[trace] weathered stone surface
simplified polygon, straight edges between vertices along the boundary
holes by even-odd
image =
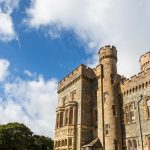
[[[146,102],[150,97],[150,73],[149,64],[150,60],[149,53],[144,54],[140,59],[141,67],[141,72],[137,75],[132,76],[131,79],[127,79],[117,74],[117,51],[115,47],[107,45],[99,50],[99,65],[93,69],[89,68],[84,65],[81,65],[73,71],[69,75],[59,82],[58,89],[58,106],[56,111],[57,117],[56,121],[55,138],[55,150],[77,150],[84,149],[95,139],[99,138],[101,144],[98,145],[101,147],[93,147],[93,149],[102,150],[100,149],[111,150],[118,150],[129,149],[128,146],[130,140],[132,145],[137,144],[137,149],[142,150],[142,143],[145,150],[150,150],[150,117],[148,114]],[[132,111],[126,112],[127,108]],[[127,121],[127,118],[131,118]],[[88,146],[87,149],[91,149]]]

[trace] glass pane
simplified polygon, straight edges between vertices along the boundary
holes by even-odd
[[[133,142],[134,150],[137,150],[137,144],[136,140],[133,140]]]
[[[131,141],[129,139],[128,144],[128,148],[129,150],[133,150]]]
[[[147,106],[149,106],[150,108],[150,100],[147,100]]]

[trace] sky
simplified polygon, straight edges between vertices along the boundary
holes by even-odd
[[[150,50],[150,33],[149,29],[150,23],[150,0],[128,0],[124,1],[120,0],[64,0],[0,0],[0,124],[4,124],[10,122],[21,122],[28,126],[34,133],[51,137],[54,138],[55,118],[55,112],[57,105],[57,83],[74,69],[81,64],[85,64],[93,68],[98,64],[98,57],[97,53],[100,47],[107,45],[113,45],[117,47],[118,53],[118,73],[127,77],[132,76],[140,71],[139,59],[141,55]]]

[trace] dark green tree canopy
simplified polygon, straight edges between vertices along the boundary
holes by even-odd
[[[23,124],[15,122],[16,123],[9,123],[5,125],[0,125],[0,150],[9,150],[13,149],[20,150],[38,150],[52,150],[53,148],[53,143],[52,139],[44,136],[37,135],[33,135],[33,132],[27,127]]]

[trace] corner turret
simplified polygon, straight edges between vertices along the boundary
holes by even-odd
[[[146,73],[146,70],[150,68],[150,52],[148,52],[146,53],[140,57],[140,60],[139,60],[141,68],[141,71],[145,71]]]
[[[98,135],[101,141],[102,141],[103,138],[103,145],[104,149],[109,150],[110,150],[114,147],[115,150],[116,148],[120,150],[122,149],[121,144],[122,146],[121,135],[121,130],[120,121],[121,123],[120,114],[120,109],[119,103],[120,105],[119,98],[119,92],[117,84],[118,75],[117,72],[117,51],[116,47],[108,45],[106,45],[100,49],[98,53],[99,55],[99,63],[102,67],[102,72],[103,76],[101,78],[101,82],[98,83],[100,88],[98,89],[101,90],[99,95],[103,95],[101,99],[97,98],[98,110],[98,120],[100,120],[98,126],[99,130]],[[102,138],[101,131],[103,128],[103,136]],[[101,119],[103,116],[103,120]]]

